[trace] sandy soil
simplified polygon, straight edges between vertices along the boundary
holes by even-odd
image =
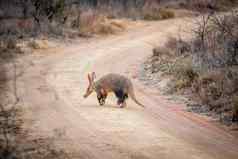
[[[29,126],[35,131],[36,135],[46,136],[52,134],[55,129],[65,130],[65,137],[69,139],[60,143],[62,146],[76,150],[80,153],[80,158],[91,159],[172,159],[176,158],[181,159],[238,159],[238,140],[233,134],[218,126],[211,119],[193,114],[185,111],[185,105],[169,101],[166,97],[159,94],[156,89],[148,88],[140,83],[137,79],[137,74],[139,66],[151,53],[153,43],[160,43],[162,46],[169,36],[177,35],[180,30],[186,30],[190,28],[185,18],[165,21],[157,22],[153,22],[143,27],[129,31],[123,34],[102,38],[86,40],[47,51],[47,55],[33,55],[29,58],[31,61],[31,66],[26,69],[18,84],[20,93],[27,111],[27,118],[32,119],[35,123]],[[110,72],[123,74],[131,78],[135,86],[138,100],[145,104],[146,108],[144,109],[129,100],[127,108],[123,109],[116,106],[116,98],[112,95],[108,98],[106,105],[102,107],[98,105],[95,94],[84,100],[83,95],[88,84],[86,76],[90,71],[95,71],[98,77]]]

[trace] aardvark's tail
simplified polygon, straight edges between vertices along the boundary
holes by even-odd
[[[128,94],[129,94],[129,95],[135,103],[143,107],[146,107],[142,104],[136,99],[133,87],[131,87]]]

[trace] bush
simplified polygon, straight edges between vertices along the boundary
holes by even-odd
[[[237,77],[237,72],[232,72],[225,70],[215,70],[217,71],[212,71],[205,73],[204,73],[199,77],[197,81],[193,83],[193,92],[198,96],[202,103],[208,106],[210,110],[214,111],[218,113],[231,112],[235,112],[236,108],[236,102],[233,97],[233,96],[237,96],[238,93],[236,84],[238,76]],[[233,77],[228,77],[231,75]]]
[[[195,92],[199,92],[199,98],[202,103],[208,106],[210,110],[215,111],[220,114],[233,111],[233,118],[237,116],[236,113],[236,101],[231,99],[238,94],[237,84],[238,74],[236,66],[238,63],[238,37],[238,29],[237,25],[238,19],[238,13],[231,13],[226,15],[215,15],[205,16],[197,23],[197,27],[194,31],[195,35],[195,39],[191,45],[191,54],[193,61],[193,65],[200,73],[198,83],[194,83]],[[228,116],[231,118],[232,114]]]
[[[237,81],[238,83],[238,73],[237,69],[238,59],[238,26],[238,14],[233,12],[226,15],[215,15],[203,16],[200,21],[196,23],[197,27],[194,31],[195,35],[195,39],[192,41],[191,46],[190,56],[192,57],[192,64],[195,69],[199,74],[199,78],[193,82],[193,87],[194,93],[198,95],[198,99],[210,109],[210,110],[220,114],[225,114],[228,112],[234,112],[232,113],[228,113],[229,119],[231,119],[233,113],[233,118],[237,116],[236,113],[236,100],[233,99],[234,96],[237,96],[238,92]]]
[[[167,48],[172,51],[175,56],[188,55],[191,50],[191,48],[190,43],[187,42],[182,40],[181,38],[177,39],[179,38],[170,37],[166,43],[165,46],[165,48]]]
[[[193,69],[193,66],[190,58],[186,58],[178,60],[177,60],[175,64],[174,65],[173,73],[176,74],[178,80],[179,79],[184,79],[190,82],[191,83],[198,77],[198,73]]]
[[[193,47],[192,53],[194,57],[194,61],[198,67],[204,67],[212,69],[213,68],[217,68],[233,66],[238,64],[238,13],[232,13],[231,14],[222,16],[215,15],[209,16],[204,16],[201,21],[197,23],[197,29],[194,31],[195,35],[195,39],[193,42],[192,49]]]
[[[179,3],[182,4],[179,6],[184,7],[190,9],[196,10],[200,12],[217,11],[227,11],[232,8],[236,6],[237,5],[237,1],[235,0],[195,0],[185,0],[188,2],[182,3],[183,2]]]
[[[168,66],[168,71],[161,70],[163,71],[163,72],[173,76],[174,78],[173,82],[175,83],[171,89],[173,90],[177,90],[177,91],[181,90],[185,88],[191,87],[193,82],[197,79],[199,75],[198,74],[194,69],[191,62],[191,58],[181,56],[183,57],[174,57],[175,60],[170,60]]]

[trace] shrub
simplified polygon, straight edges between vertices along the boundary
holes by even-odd
[[[191,87],[192,83],[198,78],[198,73],[195,71],[191,62],[191,58],[186,58],[182,57],[177,60],[176,61],[172,66],[172,68],[170,72],[174,75],[176,83],[176,87],[180,89],[188,87]]]
[[[169,50],[167,47],[156,47],[153,49],[153,53],[151,63],[152,61],[151,68],[151,72],[153,73],[162,72],[163,75],[172,75],[175,77],[174,81],[175,83],[174,87],[175,86],[177,90],[191,86],[193,82],[197,77],[198,79],[198,74],[194,69],[192,64],[191,57],[187,56],[183,54],[179,54],[176,52],[180,49],[176,49],[177,45],[177,40],[176,42],[176,46],[172,47],[171,46]],[[165,45],[174,45],[174,38],[172,43],[172,40],[168,43]]]
[[[194,0],[189,0],[188,5],[192,8],[199,10],[211,9],[215,9],[215,5],[216,1],[215,3],[216,0],[200,0],[192,1]]]
[[[172,51],[174,55],[177,56],[185,55],[189,54],[190,50],[191,52],[191,47],[189,43],[185,41],[180,38],[178,38],[170,37],[166,43],[165,46],[167,48]]]
[[[198,78],[192,83],[193,97],[195,94],[197,101],[197,102],[201,103],[206,106],[209,110],[218,114],[221,114],[221,119],[223,122],[225,118],[230,120],[230,122],[233,117],[233,121],[237,120],[236,107],[236,97],[238,94],[238,87],[236,83],[237,83],[238,79],[237,71],[234,67],[234,69],[228,68],[224,68],[226,69],[216,69],[205,72],[200,73]]]
[[[194,31],[195,35],[195,39],[192,46],[193,50],[192,49],[192,54],[194,58],[194,61],[198,67],[211,68],[209,69],[220,67],[227,67],[232,66],[238,64],[238,36],[238,13],[232,13],[228,15],[217,16],[219,15],[205,16],[202,17],[201,21],[197,22],[197,27]]]

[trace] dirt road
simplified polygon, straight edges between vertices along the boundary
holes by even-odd
[[[158,43],[162,45],[167,40],[169,36],[176,35],[180,29],[185,30],[189,27],[184,19],[171,20],[153,23],[135,30],[131,30],[121,35],[112,36],[105,38],[93,39],[86,42],[81,42],[68,46],[56,50],[46,57],[38,58],[33,58],[32,65],[26,72],[19,82],[20,92],[24,103],[27,107],[27,113],[29,118],[34,120],[34,124],[32,127],[38,135],[50,135],[56,129],[63,129],[68,140],[60,143],[62,146],[69,147],[79,151],[81,158],[92,159],[205,159],[238,159],[238,141],[236,137],[217,126],[209,119],[184,111],[184,105],[175,103],[158,94],[157,90],[144,87],[137,79],[137,69],[147,56],[151,55],[152,43]],[[108,99],[106,105],[102,107],[98,105],[95,94],[86,99],[82,99],[87,85],[86,74],[91,71],[95,71],[98,77],[110,72],[123,74],[132,78],[135,85],[137,98],[146,105],[145,110],[129,100],[127,108],[121,109],[116,106],[116,99],[111,95]]]

